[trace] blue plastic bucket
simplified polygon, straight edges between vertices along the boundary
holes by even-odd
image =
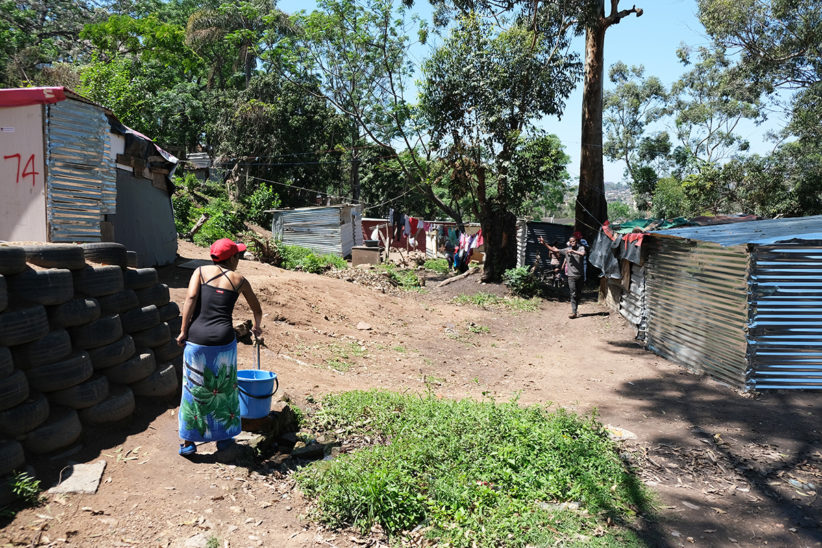
[[[271,406],[271,399],[278,389],[278,381],[276,373],[263,370],[237,370],[237,376],[241,417],[247,419],[262,418],[269,414]]]

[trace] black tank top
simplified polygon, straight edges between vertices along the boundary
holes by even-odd
[[[193,320],[189,328],[187,340],[195,344],[213,346],[220,346],[232,342],[235,338],[235,333],[233,327],[233,308],[239,296],[239,290],[245,280],[241,282],[239,287],[235,287],[227,275],[228,270],[222,270],[221,273],[200,284],[199,296],[194,311]],[[208,284],[221,276],[226,276],[234,289],[224,289]],[[202,281],[202,270],[200,274]]]

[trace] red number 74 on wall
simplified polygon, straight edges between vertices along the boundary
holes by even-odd
[[[17,160],[16,183],[19,183],[21,178],[32,177],[32,186],[35,186],[36,182],[36,175],[41,174],[35,170],[35,156],[33,153],[24,165],[22,173],[20,171],[22,156],[18,153],[10,155],[3,155],[4,160],[8,160],[14,158],[18,159]]]

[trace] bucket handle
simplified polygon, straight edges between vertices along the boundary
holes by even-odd
[[[270,398],[275,395],[278,390],[279,386],[279,382],[277,377],[274,378],[275,384],[275,388],[273,392],[269,394],[265,395],[257,395],[251,394],[245,391],[241,386],[237,385],[238,391],[244,395],[250,397],[258,399],[266,399]]]

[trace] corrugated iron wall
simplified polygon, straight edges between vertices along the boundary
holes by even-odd
[[[350,255],[352,246],[362,244],[361,235],[362,231],[361,224],[359,230],[359,243],[355,243],[357,220],[352,214],[352,209],[363,207],[359,206],[335,206],[289,210],[278,210],[273,213],[272,230],[275,237],[281,239],[284,244],[305,247],[319,254],[333,254],[344,257]]]
[[[544,265],[550,260],[548,251],[538,240],[541,236],[547,244],[559,243],[559,247],[565,247],[567,241],[573,232],[573,227],[569,225],[564,225],[553,223],[530,221],[526,224],[525,231],[518,230],[518,253],[522,258],[522,263],[517,266],[530,266],[534,264],[538,257],[542,257]]]
[[[109,213],[116,202],[116,190],[114,166],[107,153],[109,125],[103,111],[98,107],[74,100],[66,100],[47,106],[46,136],[47,190],[46,202],[49,240],[53,242],[82,242],[101,241],[100,225],[103,213]]]
[[[695,370],[704,372],[717,379],[741,389],[746,387],[747,362],[745,329],[747,322],[747,283],[748,255],[744,246],[722,247],[716,244],[675,238],[653,237],[646,239],[644,245],[650,245],[646,267],[646,300],[648,315],[647,341],[650,349],[666,358]]]
[[[753,389],[822,389],[822,242],[806,242],[752,247],[752,270],[749,280],[750,316],[748,329],[749,357],[752,369],[749,387]]]
[[[636,326],[638,333],[638,338],[643,339],[647,326],[646,293],[646,267],[638,265],[630,262],[630,277],[629,291],[622,291],[619,303],[619,311],[621,315]]]

